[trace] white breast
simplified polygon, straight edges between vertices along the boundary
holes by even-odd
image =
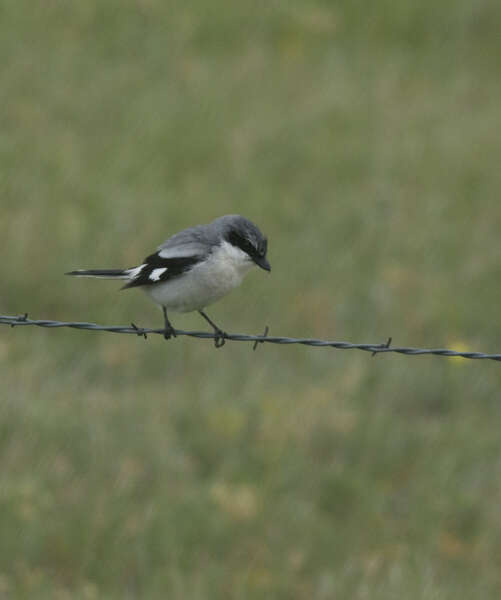
[[[179,312],[188,312],[196,310],[200,310],[218,300],[242,282],[244,275],[255,265],[248,255],[238,248],[224,241],[201,263],[196,265],[187,273],[168,281],[149,286],[145,286],[145,290],[155,302],[171,310]]]

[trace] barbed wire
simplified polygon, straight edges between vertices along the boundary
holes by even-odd
[[[287,344],[297,344],[316,347],[328,347],[345,350],[359,350],[371,352],[373,356],[380,353],[397,353],[409,356],[428,355],[451,357],[459,357],[467,359],[485,359],[497,361],[501,361],[501,354],[491,354],[476,352],[457,351],[448,349],[436,348],[429,349],[421,348],[391,346],[392,338],[381,344],[355,343],[307,338],[297,338],[268,335],[268,326],[262,335],[256,335],[223,333],[224,340],[246,342],[253,342],[254,351],[259,343]],[[0,315],[0,324],[14,326],[34,326],[50,328],[66,327],[75,329],[137,335],[146,339],[148,334],[164,334],[164,328],[144,328],[138,327],[133,323],[129,326],[105,326],[87,322],[66,322],[51,320],[33,320],[28,318],[28,313],[20,316],[14,316]],[[203,339],[221,340],[222,335],[214,332],[176,330],[175,336],[186,336]]]

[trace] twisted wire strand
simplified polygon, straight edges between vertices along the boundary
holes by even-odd
[[[307,338],[299,338],[276,336],[268,336],[268,327],[262,335],[252,335],[236,333],[232,334],[225,334],[224,339],[232,341],[254,342],[254,350],[259,343],[287,344],[298,344],[315,347],[328,347],[345,350],[355,349],[370,352],[374,355],[381,353],[397,353],[409,356],[426,355],[453,357],[461,357],[467,359],[485,359],[497,361],[501,361],[501,354],[490,354],[478,352],[464,352],[447,349],[437,348],[427,349],[423,348],[403,347],[391,346],[391,337],[384,343],[380,344],[362,343],[355,343]],[[34,326],[50,328],[66,327],[75,329],[137,335],[146,338],[148,334],[164,334],[164,328],[140,328],[133,324],[129,326],[105,326],[87,322],[66,322],[51,320],[31,320],[27,314],[20,316],[14,316],[0,315],[0,324],[8,325],[12,327],[21,326]],[[218,339],[218,334],[212,332],[176,330],[175,331],[176,336],[186,336],[203,339]]]

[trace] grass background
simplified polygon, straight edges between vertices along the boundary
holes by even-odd
[[[301,0],[263,2],[127,0],[43,1],[4,0],[0,5],[0,236],[1,262],[0,313],[46,318],[160,326],[162,314],[137,291],[118,293],[116,283],[63,278],[69,268],[132,266],[175,230],[228,213],[241,213],[256,221],[270,238],[271,277],[257,271],[209,313],[229,331],[260,332],[269,323],[272,333],[381,343],[391,334],[396,344],[499,352],[501,132],[501,5],[496,0],[464,0],[380,2]],[[228,345],[216,352],[209,342],[184,338],[172,341],[71,331],[3,328],[0,332],[0,598],[83,599],[133,598],[206,599],[424,599],[499,598],[501,587],[501,423],[500,366],[496,363],[364,354],[299,347]],[[185,314],[173,322],[180,328],[202,328],[200,317]]]

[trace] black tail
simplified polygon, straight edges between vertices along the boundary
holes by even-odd
[[[114,269],[109,269],[97,270],[94,269],[90,270],[77,270],[65,273],[65,274],[80,277],[106,278],[109,279],[129,279],[128,270]]]

